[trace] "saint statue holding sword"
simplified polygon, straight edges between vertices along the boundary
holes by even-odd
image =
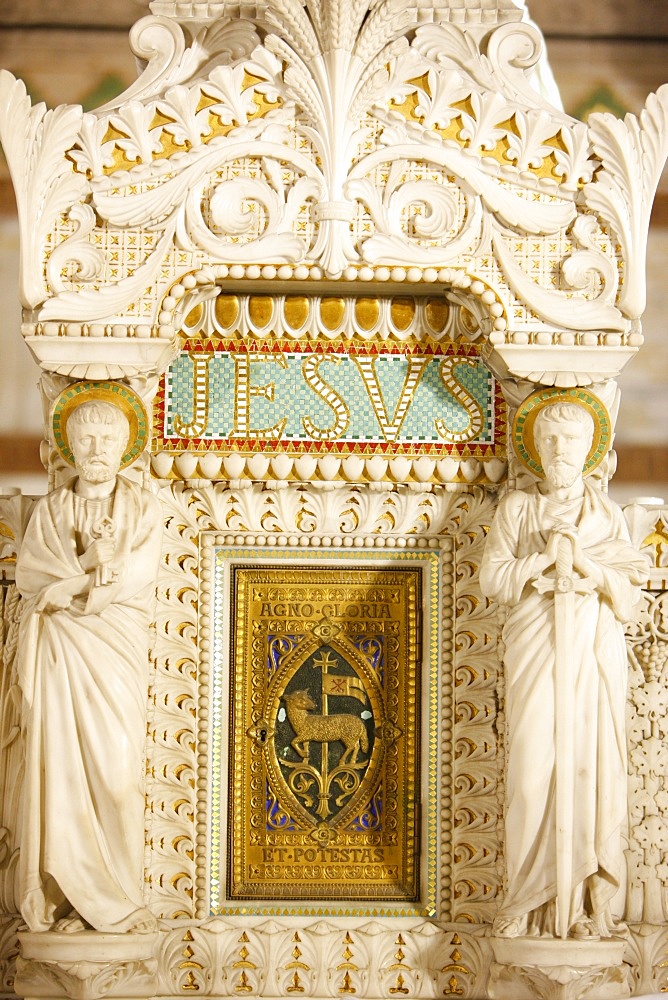
[[[618,927],[624,859],[622,839],[627,820],[626,711],[627,665],[624,624],[633,614],[647,572],[645,562],[631,545],[622,512],[601,489],[583,477],[602,456],[601,426],[596,417],[605,408],[582,405],[569,390],[544,390],[531,396],[522,410],[525,421],[518,434],[535,458],[532,467],[543,479],[530,488],[509,492],[501,501],[487,540],[481,571],[482,592],[508,609],[503,635],[506,684],[507,748],[505,828],[506,894],[493,930],[501,936],[545,935],[593,940],[614,937]]]

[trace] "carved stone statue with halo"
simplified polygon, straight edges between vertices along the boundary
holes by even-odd
[[[54,411],[54,439],[64,457],[76,466],[77,476],[39,501],[29,523],[17,561],[16,582],[25,602],[19,645],[19,675],[23,701],[23,724],[26,752],[19,871],[21,913],[30,930],[145,932],[155,929],[155,918],[143,907],[144,803],[143,778],[148,666],[148,640],[161,545],[162,523],[160,504],[154,495],[117,473],[139,452],[146,419],[140,400],[128,389],[110,384],[78,383],[61,394]]]
[[[583,478],[602,458],[609,440],[609,418],[599,399],[581,390],[539,390],[522,403],[514,425],[521,458],[541,479],[528,489],[511,491],[502,499],[488,537],[481,572],[482,591],[508,609],[503,636],[506,683],[507,747],[505,830],[506,892],[494,933],[507,937],[550,935],[593,941],[618,935],[623,904],[623,835],[627,820],[627,779],[625,722],[627,659],[623,625],[632,616],[647,569],[630,542],[621,510],[598,486]]]

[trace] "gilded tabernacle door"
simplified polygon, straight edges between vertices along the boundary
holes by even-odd
[[[324,490],[294,484],[278,490],[174,484],[161,492],[167,516],[165,570],[159,589],[155,707],[149,742],[149,891],[153,906],[166,920],[188,912],[205,921],[233,915],[300,915],[305,926],[316,916],[432,918],[476,922],[492,914],[499,888],[498,837],[496,623],[480,598],[476,572],[492,508],[483,492]],[[178,769],[189,746],[193,749],[193,771]],[[194,855],[185,853],[194,828]]]
[[[233,899],[263,898],[413,901],[418,896],[419,858],[417,815],[419,808],[420,569],[364,569],[354,566],[232,568],[232,668],[230,680],[234,721],[230,749],[227,891]],[[223,744],[223,735],[213,732],[214,742]]]
[[[214,630],[208,678],[213,703],[206,740],[212,779],[201,786],[201,808],[211,829],[207,857],[200,860],[207,873],[208,912],[223,913],[241,899],[311,907],[328,901],[362,914],[371,906],[407,913],[434,912],[434,867],[436,830],[427,804],[435,799],[435,772],[422,766],[433,752],[437,720],[438,622],[424,620],[424,599],[438,588],[440,560],[436,552],[378,554],[330,552],[315,560],[301,554],[262,549],[244,554],[223,545],[212,544],[213,585],[207,593]]]

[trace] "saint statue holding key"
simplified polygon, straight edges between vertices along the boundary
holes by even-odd
[[[16,582],[24,602],[19,651],[25,760],[19,870],[21,913],[31,932],[96,930],[114,933],[148,933],[156,929],[156,920],[143,904],[145,724],[149,674],[148,646],[162,538],[162,506],[153,494],[117,472],[131,463],[143,446],[138,440],[137,412],[147,422],[140,400],[129,388],[112,384],[78,383],[61,393],[54,415],[54,436],[63,458],[74,466],[78,475],[37,502],[18,556]]]

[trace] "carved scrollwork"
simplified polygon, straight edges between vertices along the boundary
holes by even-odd
[[[611,289],[616,288],[616,280],[612,276],[610,263],[601,250],[578,251],[566,257],[562,265],[562,272],[567,284],[573,287],[587,288],[593,297],[574,299],[534,281],[515,259],[512,239],[499,232],[495,232],[493,238],[494,251],[510,287],[518,298],[525,302],[540,316],[569,330],[597,330],[601,328],[624,331],[630,326],[612,299]],[[582,233],[581,229],[573,232],[573,239],[577,242]],[[601,276],[608,280],[601,282],[591,280]]]
[[[647,211],[667,149],[664,91],[652,97],[640,117],[615,124],[598,115],[587,126],[550,107],[531,87],[530,78],[540,54],[540,36],[508,7],[488,31],[483,49],[465,8],[464,28],[452,22],[448,9],[433,10],[429,24],[418,2],[338,0],[325,8],[293,0],[284,0],[234,21],[222,7],[195,26],[156,13],[138,22],[131,41],[145,68],[138,82],[111,104],[84,116],[80,108],[32,109],[22,85],[5,73],[0,131],[17,188],[23,238],[23,301],[38,310],[34,333],[90,336],[88,326],[113,316],[113,336],[172,336],[172,313],[162,302],[183,274],[214,263],[224,278],[380,280],[439,281],[456,288],[482,279],[496,310],[483,329],[499,353],[506,344],[621,348],[604,371],[618,371],[642,339],[631,324],[642,312]],[[553,381],[560,374],[515,352],[518,368]],[[582,382],[596,367],[589,349],[571,377]]]
[[[69,211],[68,218],[74,225],[74,232],[52,251],[47,263],[47,276],[50,288],[57,293],[65,291],[64,278],[92,281],[100,277],[104,266],[104,253],[87,239],[95,227],[96,219],[93,209],[88,204],[76,203]]]

